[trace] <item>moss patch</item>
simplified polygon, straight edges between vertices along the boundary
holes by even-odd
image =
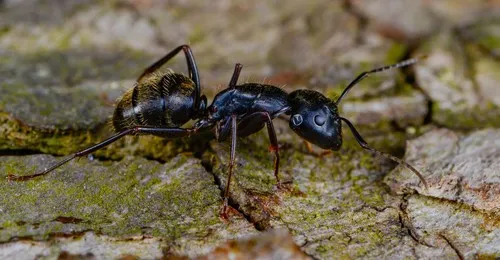
[[[34,168],[41,169],[54,162],[54,158],[42,155],[21,157],[2,157],[0,165],[1,181],[0,209],[4,212],[0,218],[0,241],[4,242],[20,238],[28,238],[38,240],[45,240],[59,233],[70,235],[90,230],[101,234],[123,239],[140,235],[150,235],[160,237],[170,241],[188,237],[192,240],[183,245],[185,254],[191,245],[203,242],[205,246],[212,246],[218,241],[229,236],[239,235],[239,232],[252,233],[253,228],[243,219],[234,217],[230,223],[223,223],[219,217],[221,203],[220,192],[213,182],[213,177],[202,168],[198,161],[181,156],[164,165],[143,159],[129,158],[120,162],[103,163],[84,160],[70,163],[43,177],[24,182],[10,182],[6,180],[6,174],[29,174]]]
[[[280,178],[287,182],[282,189],[277,189],[273,173],[273,154],[266,149],[268,143],[267,132],[263,131],[246,139],[239,139],[237,149],[237,162],[231,187],[231,200],[262,229],[286,227],[296,236],[309,242],[303,247],[306,252],[319,258],[329,258],[340,255],[353,257],[374,256],[379,248],[405,247],[401,240],[398,208],[390,206],[400,200],[388,194],[382,180],[383,176],[391,170],[391,164],[364,151],[350,139],[343,149],[330,155],[318,157],[302,152],[300,139],[291,137],[288,139],[289,132],[282,133],[282,140],[293,140],[280,150],[281,159]],[[212,144],[216,152],[211,163],[214,171],[224,187],[227,176],[228,154],[229,143]]]

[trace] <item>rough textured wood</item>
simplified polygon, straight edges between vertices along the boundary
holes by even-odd
[[[500,258],[499,129],[500,21],[498,1],[399,1],[379,0],[255,2],[221,0],[216,3],[199,1],[30,1],[0,0],[0,203],[0,258],[30,259],[199,257],[207,259],[237,254],[243,257],[267,256],[287,257],[387,259]],[[424,174],[430,186],[426,191],[411,172],[391,162],[374,156],[360,148],[348,131],[344,131],[345,146],[338,152],[322,157],[313,156],[282,119],[275,120],[281,153],[281,178],[290,182],[278,190],[272,171],[273,158],[265,132],[238,141],[237,160],[230,196],[230,218],[226,221],[219,218],[228,160],[228,143],[210,142],[210,135],[174,141],[141,136],[126,138],[88,158],[73,162],[42,178],[20,183],[8,182],[4,177],[10,173],[27,174],[47,166],[56,159],[94,143],[111,134],[107,124],[116,98],[133,85],[134,80],[146,66],[176,46],[185,43],[191,44],[200,69],[204,93],[210,98],[229,81],[234,64],[240,61],[244,66],[240,82],[264,82],[282,86],[288,91],[300,88],[316,89],[332,99],[338,96],[346,85],[361,72],[410,57],[428,57],[414,67],[370,76],[353,89],[340,106],[340,113],[353,121],[364,138],[375,148],[405,158]],[[168,67],[186,73],[183,57],[178,57]]]

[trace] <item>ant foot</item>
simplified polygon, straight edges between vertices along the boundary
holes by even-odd
[[[285,191],[290,190],[290,186],[293,182],[290,180],[286,181],[278,181],[276,185],[275,186],[275,190],[281,191]]]
[[[23,181],[31,179],[30,176],[21,176],[12,174],[8,174],[6,178],[8,179],[6,180],[13,181]]]
[[[270,145],[268,149],[269,149],[269,152],[274,152],[278,151],[279,147],[278,146]]]
[[[303,141],[307,149],[307,151],[305,153],[318,157],[323,157],[332,153],[332,151],[330,150],[326,150],[319,152],[315,151],[312,146],[311,143],[307,142],[308,141]]]
[[[44,172],[43,174],[37,173],[39,174],[25,175],[24,176],[20,175],[8,174],[7,177],[8,180],[11,181],[27,181],[35,178],[39,176],[44,175]]]
[[[228,198],[224,198],[223,206],[219,214],[220,214],[220,216],[223,220],[227,221],[229,219],[228,216]]]

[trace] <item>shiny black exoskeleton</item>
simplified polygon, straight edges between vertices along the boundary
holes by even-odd
[[[290,115],[289,124],[292,130],[305,140],[322,148],[335,151],[339,150],[342,144],[342,121],[347,125],[358,142],[363,148],[402,164],[416,174],[427,188],[425,180],[417,170],[401,159],[369,147],[350,121],[340,116],[338,110],[338,104],[354,85],[364,78],[373,73],[414,64],[417,60],[413,59],[362,73],[350,83],[336,101],[330,100],[320,93],[312,90],[298,90],[288,93],[275,86],[262,84],[248,83],[236,85],[242,68],[241,64],[236,64],[229,86],[215,96],[211,105],[207,107],[206,97],[201,95],[198,70],[191,50],[186,44],[178,47],[150,66],[142,73],[133,89],[124,94],[118,103],[113,116],[113,125],[118,133],[102,142],[74,154],[43,171],[32,175],[22,176],[9,175],[10,180],[26,180],[46,174],[75,158],[87,155],[112,143],[126,135],[135,134],[150,134],[170,138],[177,138],[191,135],[201,131],[213,130],[218,140],[231,139],[231,147],[228,177],[225,188],[223,214],[225,216],[228,200],[230,183],[235,162],[236,144],[237,137],[247,136],[260,130],[266,126],[271,144],[271,151],[275,153],[274,172],[279,186],[279,156],[278,143],[272,120],[283,114]],[[189,76],[171,72],[159,73],[155,71],[181,51],[185,53]],[[197,120],[193,128],[180,128],[190,120]]]

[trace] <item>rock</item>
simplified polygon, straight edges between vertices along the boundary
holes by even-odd
[[[22,53],[31,53],[35,51],[52,51],[64,49],[80,49],[91,46],[105,46],[111,50],[115,49],[133,49],[152,53],[161,52],[161,48],[156,41],[156,30],[151,21],[145,17],[138,17],[131,8],[115,8],[110,4],[99,4],[94,1],[85,0],[78,3],[69,3],[65,4],[53,3],[56,7],[42,1],[35,1],[28,4],[22,3],[11,5],[3,12],[7,14],[4,19],[0,19],[0,26],[8,27],[8,33],[0,38],[0,46]],[[37,16],[30,15],[33,13],[44,13]]]
[[[88,47],[84,47],[74,50],[41,51],[32,53],[25,54],[5,49],[0,46],[0,52],[1,56],[0,63],[2,67],[0,74],[3,80],[1,84],[6,86],[15,85],[25,85],[29,87],[59,88],[63,87],[68,88],[90,83],[129,80],[135,80],[147,66],[151,64],[157,57],[146,54],[147,53],[123,49],[103,50],[94,50]],[[128,88],[133,87],[130,84]]]
[[[401,227],[399,207],[400,199],[389,195],[380,182],[382,177],[389,169],[387,163],[376,158],[358,148],[354,149],[350,146],[333,155],[321,157],[304,154],[294,145],[281,149],[281,179],[286,183],[283,188],[277,189],[272,169],[273,155],[265,150],[268,140],[264,132],[246,139],[239,139],[237,147],[237,163],[231,185],[230,198],[231,204],[244,214],[262,230],[274,228],[287,228],[304,252],[315,258],[328,259],[337,257],[364,258],[412,257],[412,248],[417,245]],[[213,148],[217,153],[211,156],[207,156],[213,166],[213,170],[224,188],[227,179],[228,143],[213,144]],[[282,132],[279,136],[288,135]]]
[[[384,35],[401,40],[412,40],[422,38],[445,28],[472,23],[481,15],[494,14],[498,7],[496,3],[476,0],[468,0],[458,3],[452,0],[434,1],[416,0],[418,1],[406,0],[395,3],[389,0],[379,0],[375,1],[365,0],[350,0],[354,12],[368,20],[373,27]]]
[[[29,86],[21,84],[16,85],[4,84],[0,85],[0,90],[3,94],[0,98],[0,108],[5,119],[3,120],[15,121],[10,124],[17,124],[21,127],[31,128],[48,131],[89,130],[95,129],[100,125],[105,124],[110,118],[113,113],[114,108],[112,104],[124,91],[126,86],[133,86],[133,82],[97,82],[93,81],[72,88],[56,87]]]
[[[134,86],[134,80],[118,80],[122,77],[129,78],[133,70],[138,76],[145,66],[145,61],[140,59],[129,59],[120,52],[101,56],[95,60],[89,59],[81,53],[70,53],[56,55],[23,57],[11,53],[4,57],[8,60],[6,70],[0,70],[0,76],[6,78],[0,85],[0,149],[8,151],[24,150],[32,152],[37,151],[59,155],[67,155],[97,143],[112,135],[113,131],[110,122],[114,109],[114,102],[127,90]],[[100,157],[119,159],[132,154],[147,154],[151,158],[166,160],[184,151],[186,147],[191,147],[190,143],[203,143],[195,139],[177,140],[173,141],[150,136],[148,137],[127,137],[96,153]],[[57,74],[63,72],[62,76]]]
[[[112,102],[131,85],[132,81],[120,82],[114,81],[110,82],[90,82],[71,88],[47,88],[35,86],[15,85],[3,84],[0,89],[5,95],[0,96],[0,149],[13,151],[18,150],[40,151],[60,155],[65,155],[83,149],[99,142],[110,136],[113,132],[109,122],[114,109]],[[168,159],[183,151],[188,147],[190,142],[199,142],[194,139],[178,140],[172,141],[156,137],[149,136],[147,137],[127,137],[97,152],[97,156],[116,159],[136,153],[148,154],[153,158]]]
[[[110,259],[123,258],[126,256],[132,256],[140,258],[160,258],[164,255],[162,249],[166,246],[161,239],[144,236],[139,236],[128,239],[122,240],[88,231],[81,234],[77,234],[66,237],[54,237],[49,241],[20,240],[16,242],[7,243],[0,245],[0,256],[5,259],[33,259],[37,258],[48,259],[52,258],[59,259]]]
[[[477,258],[481,259],[496,258],[500,257],[500,229],[498,223],[498,214],[484,214],[473,209],[464,204],[451,201],[435,199],[427,197],[414,195],[407,198],[407,202],[404,202],[402,206],[406,222],[412,235],[419,243],[415,251],[415,256],[417,259],[426,258],[451,258],[468,259]],[[428,253],[433,251],[438,254],[432,255]],[[436,249],[441,249],[441,253]]]
[[[414,65],[401,69],[393,69],[371,74],[366,78],[358,82],[344,98],[339,106],[340,114],[356,124],[366,128],[392,130],[386,126],[390,122],[395,122],[402,127],[419,125],[423,123],[428,114],[428,98],[406,81],[412,74]],[[305,88],[318,90],[333,100],[337,100],[346,87],[362,73],[388,65],[396,63],[406,58],[404,54],[408,51],[405,46],[372,33],[361,34],[362,41],[345,51],[338,53],[334,62],[326,60],[324,65],[313,72],[308,83],[298,86]]]
[[[487,17],[478,22],[459,28],[459,32],[464,39],[468,42],[473,43],[477,45],[482,49],[492,56],[497,58],[500,57],[500,46],[499,42],[500,36],[500,24],[497,17]]]
[[[395,122],[398,126],[418,125],[422,124],[428,112],[425,96],[413,90],[409,96],[402,96],[382,97],[367,101],[353,101],[344,103],[341,109],[344,116],[359,125],[379,125],[384,122]]]
[[[432,39],[420,48],[417,55],[428,55],[427,59],[416,65],[416,79],[417,83],[432,101],[432,120],[440,125],[452,128],[473,129],[482,126],[499,126],[500,101],[497,97],[497,89],[495,83],[498,79],[498,73],[500,66],[490,56],[478,53],[472,54],[465,50],[466,46],[461,44],[456,35],[448,33],[442,33]]]
[[[144,258],[186,258],[189,256],[180,254],[181,252],[171,252],[166,254],[162,251],[166,245],[165,242],[158,238],[143,236],[121,241],[113,238],[102,235],[97,235],[93,232],[86,232],[80,237],[76,238],[60,237],[54,238],[55,241],[48,242],[42,241],[21,241],[17,243],[9,243],[1,245],[2,257],[13,258],[21,256],[34,258],[42,256],[46,258],[51,257],[58,257],[58,259],[75,259],[73,257],[80,257],[77,259],[99,259],[103,258],[108,259],[112,258],[129,259],[125,257],[131,257],[131,259]],[[191,259],[215,259],[228,258],[235,255],[240,258],[257,257],[261,258],[284,259],[309,259],[294,242],[287,231],[282,229],[251,236],[244,236],[239,239],[231,240],[215,248],[206,254],[196,256]],[[48,255],[45,251],[50,244],[59,250]]]
[[[312,155],[282,119],[274,120],[282,154],[280,176],[284,183],[278,190],[273,173],[273,155],[267,152],[269,141],[264,131],[238,141],[237,162],[231,186],[229,220],[223,221],[219,216],[228,163],[228,144],[211,142],[209,135],[171,141],[155,137],[127,137],[94,154],[95,162],[84,158],[64,166],[44,177],[23,183],[0,181],[0,258],[15,258],[27,250],[31,258],[89,259],[96,258],[209,258],[237,256],[245,257],[252,252],[280,252],[282,257],[343,258],[498,258],[498,181],[495,172],[497,131],[489,126],[498,127],[498,37],[497,1],[466,0],[458,4],[452,1],[394,1],[379,0],[259,2],[227,1],[208,2],[131,0],[125,1],[39,1],[0,0],[0,177],[10,173],[28,174],[55,161],[50,155],[32,155],[40,152],[55,155],[66,155],[96,143],[111,135],[112,130],[106,125],[113,111],[113,101],[132,85],[144,68],[178,45],[188,43],[193,47],[201,75],[203,91],[209,99],[228,84],[235,62],[245,65],[239,82],[269,82],[290,91],[300,88],[314,89],[334,100],[360,72],[408,58],[429,55],[428,59],[412,67],[375,74],[359,83],[341,103],[340,114],[351,120],[372,147],[397,156],[403,156],[406,138],[426,133],[427,141],[416,140],[408,145],[407,159],[426,175],[431,188],[425,191],[414,174],[389,161],[375,157],[362,149],[344,126],[344,147],[339,151],[323,157]],[[184,58],[180,55],[166,65],[178,72],[187,72]],[[453,130],[433,131],[433,123]],[[472,133],[456,133],[464,129]]]
[[[2,248],[0,254],[19,256],[23,249],[32,249],[43,254],[58,254],[64,250],[72,254],[85,254],[90,253],[99,258],[116,257],[123,254],[133,254],[148,258],[158,257],[162,251],[191,256],[205,254],[225,240],[256,233],[255,228],[241,216],[233,216],[230,222],[224,222],[218,217],[222,202],[219,189],[214,183],[213,176],[205,171],[197,160],[179,156],[164,165],[139,158],[131,158],[118,162],[91,162],[84,160],[72,162],[45,176],[27,182],[12,182],[5,179],[7,173],[16,174],[27,174],[47,166],[55,161],[53,157],[45,155],[18,157],[0,157],[1,189],[0,203],[1,222],[0,237]],[[130,239],[138,240],[137,246],[131,247],[126,245]],[[19,240],[36,241],[31,244],[15,242]],[[44,242],[49,239],[56,239],[56,244]]]
[[[475,209],[492,214],[500,214],[500,131],[496,129],[487,129],[475,131],[466,135],[461,134],[445,129],[437,129],[427,133],[416,139],[409,142],[407,148],[406,160],[422,172],[429,185],[429,190],[425,190],[419,183],[412,173],[400,167],[391,174],[386,177],[386,182],[395,193],[404,194],[415,191],[423,195],[465,204]]]
[[[436,166],[427,169],[414,157],[417,151],[422,151],[412,142],[408,144],[409,154],[406,159],[418,169],[435,172],[426,177],[430,187],[428,195],[421,187],[417,188],[418,178],[408,170],[399,169],[385,176],[385,182],[398,193],[408,193],[409,188],[416,190],[422,195],[443,198],[447,200],[428,199],[419,195],[400,197],[389,194],[380,181],[387,172],[387,165],[360,150],[343,149],[334,155],[319,158],[286,148],[281,150],[281,178],[292,183],[280,189],[276,188],[272,170],[272,154],[267,154],[261,145],[265,135],[260,134],[250,140],[240,139],[237,151],[237,163],[231,188],[231,204],[248,217],[260,229],[266,230],[271,228],[286,227],[292,234],[295,240],[308,255],[322,259],[335,257],[372,258],[406,257],[411,258],[435,258],[478,255],[499,256],[496,239],[498,211],[492,205],[498,201],[493,182],[497,177],[491,170],[496,169],[494,157],[498,132],[490,130],[484,130],[460,139],[453,133],[447,130],[440,130],[423,136],[415,141],[426,140],[420,147],[435,147],[434,151],[428,152],[428,156],[418,156],[423,162]],[[436,179],[440,172],[438,165],[455,166],[449,160],[459,160],[468,157],[466,161],[481,162],[489,168],[479,166],[472,171],[484,174],[471,174],[469,178],[479,179],[486,174],[490,184],[481,193],[472,182],[462,187],[442,187],[440,191],[437,183],[450,184]],[[215,172],[224,187],[227,175],[228,144],[214,144],[214,149],[218,153],[212,158]],[[447,195],[456,195],[455,190],[463,190],[456,202]],[[454,168],[460,173],[460,169],[472,169],[464,163]],[[466,153],[456,154],[457,147]],[[471,208],[477,208],[487,213],[477,212]],[[393,179],[401,183],[396,188]],[[466,175],[459,184],[465,184]],[[463,237],[460,232],[465,232]]]
[[[260,234],[260,235],[234,241],[230,241],[204,256],[199,257],[196,259],[227,259],[229,258],[244,259],[312,259],[301,251],[299,247],[295,244],[290,235],[286,230],[283,229],[279,230],[274,230]]]

